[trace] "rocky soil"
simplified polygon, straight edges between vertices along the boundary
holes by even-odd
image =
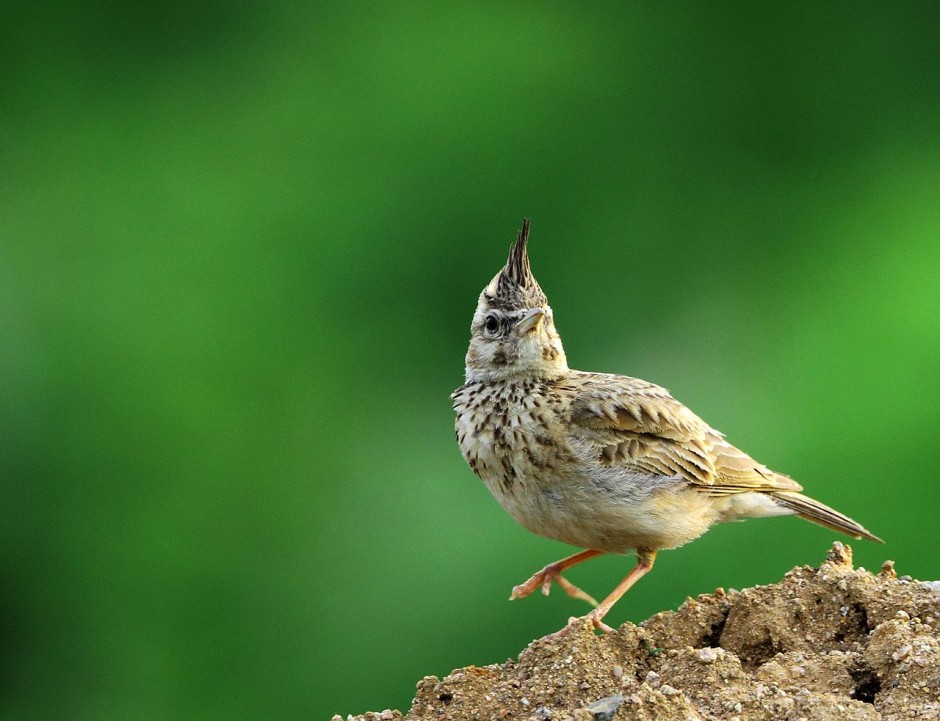
[[[615,720],[682,721],[852,721],[940,719],[940,582],[920,582],[895,575],[892,562],[886,562],[878,575],[853,567],[850,548],[836,542],[820,568],[794,568],[778,584],[690,598],[676,611],[657,614],[639,626],[627,623],[613,634],[596,635],[590,627],[577,628],[561,639],[539,639],[523,650],[516,662],[458,669],[443,679],[428,675],[417,684],[417,695],[404,718],[411,721],[493,719],[604,721]],[[399,710],[348,717],[353,721],[402,719]]]

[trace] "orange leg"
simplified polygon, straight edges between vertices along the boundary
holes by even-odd
[[[522,598],[532,593],[536,588],[541,587],[543,595],[548,595],[553,581],[559,585],[570,597],[586,601],[597,608],[598,603],[593,597],[575,586],[562,577],[561,573],[565,570],[584,561],[604,553],[603,551],[588,549],[546,566],[523,583],[514,587],[509,600]]]
[[[637,563],[634,568],[601,603],[597,605],[595,609],[582,618],[571,618],[566,626],[553,636],[560,637],[566,635],[578,622],[589,621],[594,628],[608,633],[614,630],[603,622],[604,617],[618,600],[643,576],[650,571],[653,567],[656,556],[656,551],[651,549],[637,549]]]

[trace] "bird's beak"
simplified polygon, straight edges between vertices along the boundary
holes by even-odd
[[[517,334],[523,336],[530,332],[539,328],[545,316],[545,311],[541,308],[535,308],[528,311],[518,323],[515,328]]]

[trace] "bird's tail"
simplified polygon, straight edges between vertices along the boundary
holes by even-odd
[[[858,523],[836,510],[800,493],[787,491],[775,491],[770,493],[774,500],[782,506],[791,510],[797,515],[807,520],[851,536],[857,539],[864,538],[881,543],[884,542]]]

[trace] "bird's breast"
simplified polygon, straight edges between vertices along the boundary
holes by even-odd
[[[560,428],[557,404],[544,384],[523,381],[518,383],[496,384],[469,383],[454,392],[455,426],[457,440],[465,460],[501,502],[511,497],[534,491],[544,476],[555,473],[571,454]]]

